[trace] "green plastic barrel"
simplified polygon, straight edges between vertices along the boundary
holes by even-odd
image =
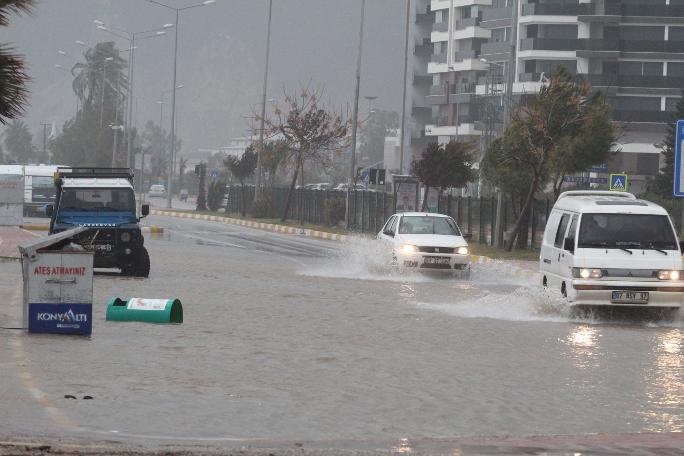
[[[113,298],[108,304],[106,315],[106,321],[132,321],[165,324],[171,323],[180,324],[183,322],[183,312],[182,305],[179,299],[174,298],[170,299],[165,298],[161,299],[135,298],[125,299],[117,298]]]

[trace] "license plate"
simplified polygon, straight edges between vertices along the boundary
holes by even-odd
[[[86,245],[83,247],[87,250],[96,251],[100,251],[111,252],[112,250],[112,245],[110,244],[97,244],[93,245]]]
[[[425,257],[424,259],[424,263],[427,264],[431,264],[440,265],[449,264],[450,260],[448,257]]]
[[[648,303],[649,297],[649,292],[624,291],[612,291],[611,301],[614,303],[637,304],[644,304]]]

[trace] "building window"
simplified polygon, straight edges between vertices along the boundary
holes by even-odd
[[[669,26],[668,39],[670,41],[684,41],[684,27],[679,27],[671,26],[670,28]]]
[[[661,26],[620,26],[620,38],[623,40],[648,41],[664,41],[664,36],[665,28]]]
[[[668,62],[667,71],[667,75],[673,77],[684,77],[684,62]]]
[[[619,64],[619,74],[627,76],[663,76],[663,62],[648,62],[626,61],[621,61]]]

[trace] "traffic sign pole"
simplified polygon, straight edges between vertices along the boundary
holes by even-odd
[[[676,197],[684,197],[684,182],[682,182],[682,143],[684,140],[684,120],[678,120],[676,124],[675,151],[674,164],[674,182],[673,195]]]

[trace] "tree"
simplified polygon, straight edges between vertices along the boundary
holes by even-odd
[[[98,166],[110,166],[112,162],[113,144],[115,131],[111,127],[116,121],[120,122],[123,117],[123,109],[127,91],[127,81],[123,78],[126,66],[113,42],[96,43],[94,48],[88,49],[84,54],[84,61],[76,63],[72,69],[74,77],[72,88],[79,100],[79,109],[75,118],[66,122],[61,133],[50,145],[54,162],[65,165]],[[119,161],[127,161],[118,151],[114,151]],[[129,132],[132,136],[135,132]],[[120,141],[122,147],[124,142]]]
[[[494,187],[500,189],[507,197],[515,217],[519,216],[525,200],[529,183],[533,178],[532,173],[527,169],[512,167],[505,161],[504,143],[502,138],[497,138],[492,143],[490,147],[486,152],[480,165],[481,177]],[[517,248],[525,248],[528,239],[526,235],[530,217],[529,217],[522,222],[520,235],[517,240]],[[531,211],[527,213],[531,216]]]
[[[31,162],[34,157],[34,149],[32,143],[33,138],[26,123],[20,120],[14,120],[9,125],[5,131],[4,138],[4,143],[11,161],[22,163],[26,163]]]
[[[276,106],[273,119],[264,119],[268,132],[274,136],[278,135],[286,141],[290,151],[290,159],[294,170],[281,220],[287,220],[292,197],[299,174],[303,169],[306,163],[319,164],[325,167],[329,166],[330,160],[330,153],[343,148],[346,142],[349,122],[343,119],[342,114],[334,114],[321,107],[322,92],[313,91],[307,88],[302,88],[299,94],[291,95],[285,92],[285,106],[284,110]]]
[[[419,178],[424,185],[425,191],[422,206],[424,212],[427,207],[427,199],[430,188],[436,188],[442,191],[448,188],[458,188],[463,187],[469,182],[475,179],[476,175],[472,167],[472,160],[471,155],[473,148],[473,143],[451,141],[445,146],[433,142],[427,146],[420,159],[412,162],[412,173]]]
[[[612,125],[606,116],[607,110],[604,98],[598,94],[592,94],[590,85],[585,82],[575,82],[570,74],[564,68],[560,67],[550,76],[549,81],[531,101],[528,105],[521,106],[512,114],[509,126],[505,133],[502,165],[529,172],[531,178],[529,182],[521,212],[514,225],[506,245],[507,250],[511,251],[523,223],[527,220],[534,195],[549,175],[553,174],[556,179],[567,169],[576,155],[580,161],[579,151],[583,147],[590,149],[582,152],[587,161],[582,166],[602,163],[611,151],[605,146],[614,144],[615,139]]]
[[[224,160],[224,165],[232,173],[234,177],[238,179],[241,185],[242,191],[242,215],[246,216],[245,180],[254,174],[257,163],[257,155],[254,149],[253,145],[249,145],[240,158],[232,155],[227,156]]]
[[[261,155],[262,165],[262,169],[266,172],[268,185],[271,189],[274,185],[276,175],[278,171],[287,161],[290,151],[286,142],[282,140],[275,141],[265,141]]]
[[[158,180],[166,180],[168,175],[168,155],[171,148],[171,135],[163,128],[149,119],[145,124],[145,127],[141,135],[142,143],[148,145],[152,153],[150,158],[151,172],[152,178]],[[179,151],[183,143],[176,137],[176,150]]]
[[[676,134],[676,121],[679,119],[684,119],[684,88],[682,91],[682,97],[678,100],[675,113],[671,115],[670,121],[666,126],[666,132],[663,141],[659,146],[664,159],[664,165],[657,177],[652,182],[649,186],[649,190],[663,197],[672,198],[674,189],[674,161]]]
[[[8,120],[15,119],[23,115],[23,108],[27,101],[28,97],[27,83],[29,78],[25,71],[24,56],[14,54],[14,49],[8,43],[0,43],[0,123],[7,124]],[[10,14],[32,13],[35,4],[35,0],[1,0],[0,5],[0,26],[8,26]]]

